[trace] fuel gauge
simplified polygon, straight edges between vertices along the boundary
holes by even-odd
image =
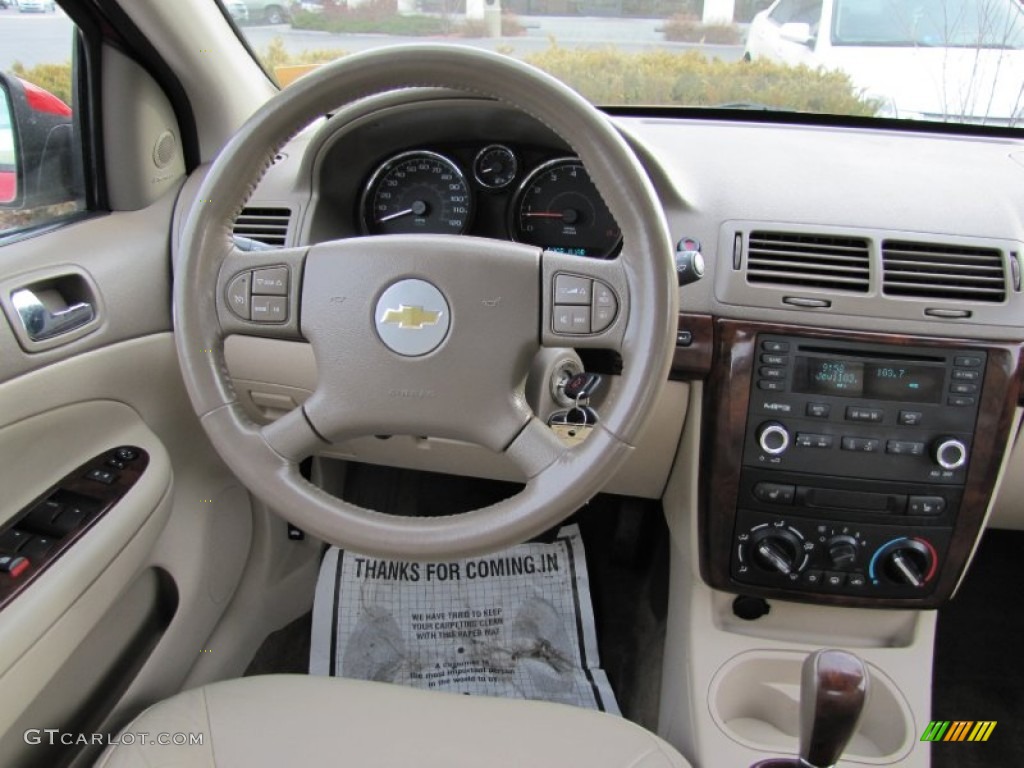
[[[480,185],[486,188],[495,190],[504,188],[511,184],[516,177],[518,170],[518,164],[516,156],[512,150],[503,145],[494,144],[483,148],[476,156],[473,166],[475,178]]]

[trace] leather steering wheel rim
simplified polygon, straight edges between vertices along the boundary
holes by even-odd
[[[508,57],[465,47],[433,44],[392,47],[349,56],[309,74],[275,96],[249,120],[216,158],[193,203],[181,242],[174,288],[175,339],[184,380],[195,410],[219,455],[255,495],[298,527],[330,543],[376,556],[421,559],[471,556],[520,542],[557,524],[587,502],[628,456],[667,377],[674,345],[678,310],[671,241],[662,209],[649,178],[629,145],[605,115],[557,79]],[[453,274],[467,249],[500,263],[517,262],[517,274],[540,281],[539,296],[523,303],[533,339],[523,339],[524,350],[541,346],[611,346],[623,356],[623,371],[614,384],[614,398],[585,442],[568,450],[556,442],[547,426],[529,414],[517,365],[501,374],[512,379],[506,432],[490,447],[505,451],[529,478],[523,491],[490,507],[448,517],[401,517],[363,509],[327,494],[302,478],[297,464],[336,434],[323,435],[328,403],[339,401],[336,390],[262,428],[246,417],[228,374],[224,355],[225,309],[215,286],[223,285],[225,265],[243,263],[232,242],[233,221],[281,146],[309,123],[341,105],[380,93],[407,88],[444,88],[499,102],[533,116],[565,140],[579,157],[622,230],[624,247],[614,260],[582,259],[479,238],[419,238],[418,244],[396,236],[364,239],[363,247],[404,254],[397,273],[423,264],[424,248]],[[603,281],[617,289],[621,313],[607,334],[595,339],[567,339],[551,333],[553,275],[566,271]],[[312,340],[317,355],[338,333],[316,318],[326,311],[315,301],[313,276],[340,274],[343,251],[356,265],[360,239],[290,250],[303,276],[301,306],[303,335],[321,334]],[[395,361],[385,358],[413,382],[431,356]],[[359,400],[365,391],[343,391],[343,399]],[[478,385],[453,382],[451,398],[459,397],[458,389]],[[439,400],[449,395],[447,384],[439,388]],[[469,309],[452,306],[452,318]],[[458,340],[453,319],[450,345]]]

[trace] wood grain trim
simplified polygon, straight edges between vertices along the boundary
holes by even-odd
[[[913,608],[935,608],[945,602],[954,591],[982,528],[1021,394],[1022,344],[874,333],[847,332],[765,323],[742,322],[720,319],[715,322],[715,348],[705,415],[702,460],[704,466],[699,523],[701,575],[710,586],[732,592],[832,605]],[[756,336],[762,333],[799,336],[808,338],[920,347],[977,349],[989,353],[971,458],[960,511],[956,521],[943,568],[933,593],[923,598],[873,598],[805,592],[739,584],[730,579],[729,567],[752,371],[756,357]]]
[[[703,379],[710,373],[714,350],[714,323],[711,315],[680,313],[678,321],[678,331],[689,331],[693,338],[689,346],[677,346],[674,353],[670,376],[673,380]]]

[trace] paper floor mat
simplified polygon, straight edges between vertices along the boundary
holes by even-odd
[[[577,525],[563,527],[554,541],[521,544],[498,553],[451,562],[429,563],[383,560],[330,548],[324,558],[317,585],[313,615],[310,673],[397,683],[430,690],[561,702],[619,714],[619,710],[606,675],[600,667],[584,549]]]

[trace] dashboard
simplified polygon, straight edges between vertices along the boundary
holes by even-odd
[[[769,123],[750,115],[734,120],[658,116],[613,118],[650,174],[676,242],[702,253],[707,274],[679,289],[681,311],[673,380],[701,384],[700,488],[701,572],[708,584],[730,591],[844,605],[934,607],[952,595],[983,528],[1020,421],[1024,230],[1024,141],[995,137],[964,137],[938,132]],[[258,237],[269,220],[277,221],[279,244],[302,245],[369,234],[453,233],[522,242],[581,257],[611,258],[628,245],[572,149],[544,125],[491,101],[426,89],[377,97],[347,107],[297,136],[283,151],[236,223],[236,234]],[[640,495],[657,498],[666,485],[686,419],[686,388],[651,421],[656,447],[645,455]],[[374,444],[370,454],[384,463],[509,479],[500,468],[466,452],[418,451],[395,440]],[[251,364],[235,378],[281,384],[275,395],[299,398],[301,385]],[[528,398],[547,389],[527,386]]]

